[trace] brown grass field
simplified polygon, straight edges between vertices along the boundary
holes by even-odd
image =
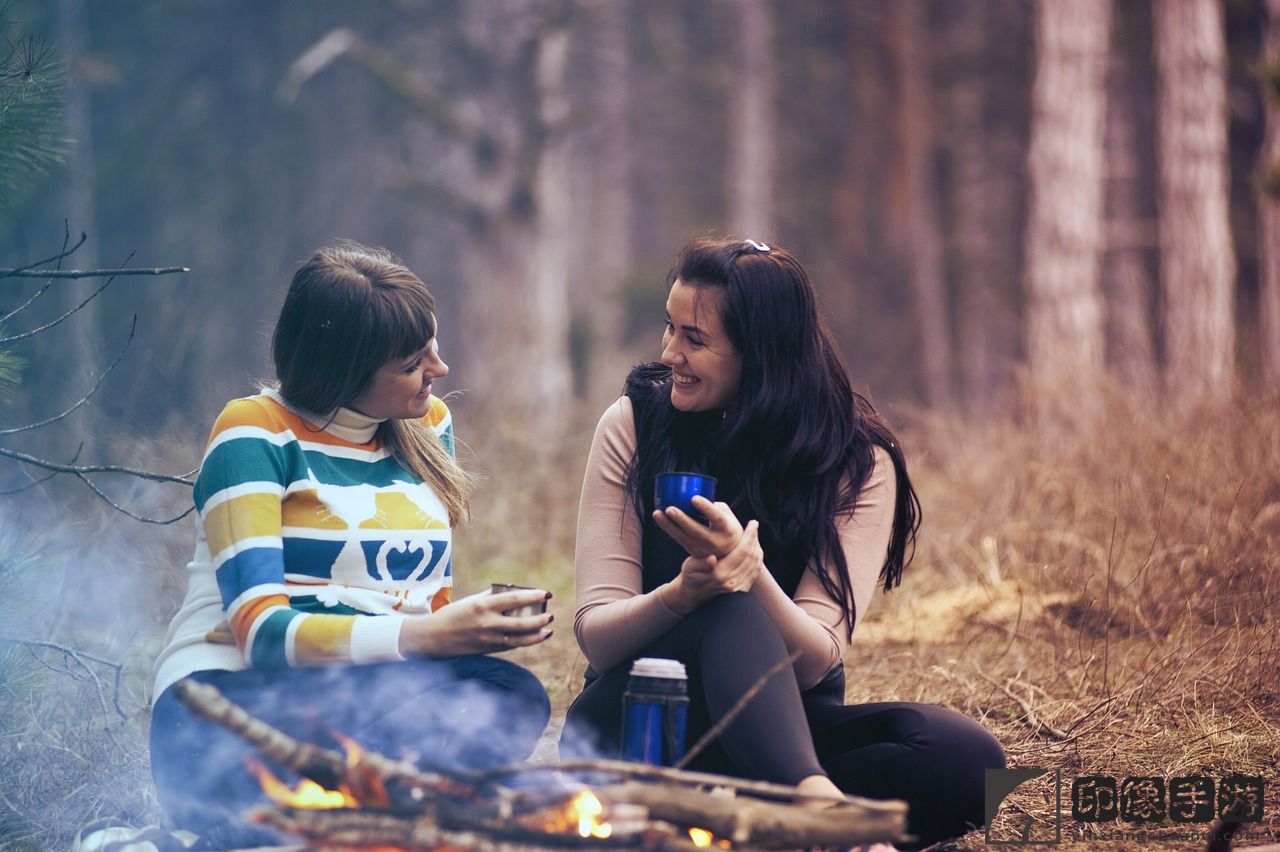
[[[1071,818],[1071,782],[1086,774],[1112,777],[1259,776],[1265,783],[1264,817],[1238,834],[1237,847],[1280,842],[1280,616],[1280,400],[1246,398],[1173,416],[1121,394],[1084,411],[1068,403],[979,428],[931,415],[898,417],[925,513],[918,551],[900,589],[877,598],[846,657],[849,701],[912,700],[948,705],[983,721],[1004,744],[1012,766],[1059,769],[1062,781],[1062,846],[1076,849],[1204,849],[1206,824],[1083,823]],[[122,715],[113,708],[112,670],[53,654],[36,663],[28,647],[0,646],[0,849],[65,849],[78,829],[99,816],[139,826],[158,819],[147,771],[145,706],[149,666],[181,591],[175,574],[125,622],[104,630],[37,615],[58,602],[57,592],[0,622],[0,636],[50,639],[123,664]],[[497,580],[547,586],[555,593],[556,635],[549,643],[514,656],[544,679],[560,715],[580,683],[584,663],[573,642],[572,543],[579,477],[595,415],[577,422],[562,448],[552,452],[526,446],[517,430],[473,446],[478,466],[491,472],[477,493],[471,524],[459,533],[460,592]],[[49,588],[48,577],[76,583],[76,570],[10,526],[0,530],[0,578],[8,589]],[[1004,805],[992,829],[992,839],[1013,839],[1027,815],[1041,818],[1030,839],[1052,839],[1053,785],[1048,776],[1021,787]],[[149,566],[165,565],[188,549],[186,528],[152,547],[148,527],[124,530]],[[947,848],[985,849],[980,830]],[[534,759],[551,757],[549,736]],[[18,584],[38,572],[42,583]]]

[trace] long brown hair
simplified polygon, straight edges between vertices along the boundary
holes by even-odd
[[[628,470],[627,489],[642,518],[648,517],[652,478],[662,470],[703,468],[717,477],[738,517],[758,519],[767,565],[784,589],[793,592],[803,572],[824,563],[830,570],[815,570],[829,596],[842,603],[849,632],[858,616],[836,522],[854,511],[858,495],[875,467],[874,448],[885,450],[892,464],[897,493],[891,536],[879,577],[886,592],[898,584],[912,555],[921,517],[919,500],[909,478],[900,440],[866,398],[854,391],[817,305],[814,289],[803,267],[787,250],[750,241],[703,238],[690,243],[680,253],[667,281],[724,290],[722,321],[727,337],[743,358],[739,391],[723,412],[680,413],[670,404],[671,368],[657,364],[637,369],[629,384],[647,390],[658,403],[645,408],[644,442]]]
[[[323,416],[331,416],[339,407],[350,404],[371,382],[376,372],[389,361],[421,351],[436,335],[435,301],[423,282],[394,255],[384,249],[347,242],[317,250],[295,271],[273,334],[272,353],[281,395],[290,405]],[[447,509],[452,526],[466,519],[470,479],[424,420],[392,418],[380,424],[376,435],[407,469],[431,486]]]

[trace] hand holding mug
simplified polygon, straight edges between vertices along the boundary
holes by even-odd
[[[511,615],[506,613],[544,604],[552,595],[540,588],[496,593],[486,591],[450,603],[431,614],[407,618],[401,630],[400,649],[403,654],[420,654],[432,657],[441,657],[498,652],[538,644],[551,637],[552,631],[548,627],[554,618],[553,614]]]
[[[653,516],[656,525],[685,549],[692,557],[727,556],[739,542],[743,534],[743,527],[727,504],[722,502],[713,503],[700,495],[692,497],[692,508],[702,514],[707,520],[706,524],[700,523],[678,507],[669,506],[664,509],[655,509]]]

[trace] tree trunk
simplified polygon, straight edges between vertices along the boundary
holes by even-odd
[[[506,130],[505,141],[512,146],[506,162],[493,177],[484,225],[467,229],[459,262],[462,269],[462,309],[467,357],[467,386],[478,389],[476,404],[499,430],[512,429],[535,444],[560,427],[545,412],[564,411],[570,399],[568,266],[566,249],[570,206],[564,125],[568,109],[564,78],[568,55],[568,34],[565,22],[543,16],[541,7],[513,5],[506,12],[525,14],[509,38],[497,41],[513,54],[496,57],[502,65],[530,78],[515,83],[532,102],[514,106],[499,94],[476,102],[486,126]],[[485,18],[482,24],[489,32],[503,18],[504,7],[484,5],[471,11]],[[530,49],[533,53],[526,65],[519,56]],[[516,37],[520,26],[529,27],[528,36]],[[521,120],[519,125],[511,124],[512,112]]]
[[[1026,238],[1027,345],[1032,378],[1050,389],[1064,381],[1091,377],[1102,367],[1104,339],[1098,276],[1101,247],[1105,70],[1111,14],[1111,0],[1041,0],[1037,5],[1037,68],[1033,85],[1031,142],[1028,156],[1030,206]]]
[[[1161,0],[1154,4],[1155,42],[1158,77],[1158,108],[1160,247],[1166,389],[1174,398],[1187,402],[1226,392],[1233,377],[1234,352],[1233,295],[1236,267],[1228,220],[1228,159],[1225,42],[1220,4],[1211,0]]]
[[[574,318],[580,346],[585,391],[598,405],[617,396],[629,359],[625,348],[626,314],[625,290],[634,262],[632,235],[634,217],[632,181],[634,152],[631,124],[631,68],[627,4],[606,0],[593,5],[587,29],[591,36],[594,82],[591,101],[597,116],[589,150],[583,152],[589,164],[591,190],[589,204],[576,206],[588,211],[589,218],[582,224],[591,236],[582,254],[583,265],[589,272],[579,289],[580,315]]]
[[[1150,8],[1135,3],[1122,3],[1114,8],[1114,27],[1108,66],[1105,143],[1105,223],[1106,243],[1101,274],[1106,308],[1107,364],[1116,377],[1127,386],[1147,392],[1155,389],[1157,375],[1152,311],[1155,234],[1153,201],[1154,171],[1153,114],[1149,100],[1155,84],[1148,65]]]
[[[897,111],[902,170],[906,240],[904,249],[919,319],[919,354],[921,359],[926,404],[949,409],[952,404],[950,375],[952,351],[942,254],[942,243],[933,166],[936,152],[936,134],[933,121],[936,108],[930,83],[930,60],[926,14],[922,0],[903,0],[895,7],[894,28],[901,88]]]
[[[99,268],[97,247],[102,239],[96,224],[93,158],[93,138],[87,84],[81,71],[84,52],[83,39],[82,3],[77,0],[58,0],[59,51],[70,68],[65,93],[65,111],[68,135],[74,140],[66,156],[67,217],[74,242],[80,232],[88,234],[87,242],[67,261],[66,266],[83,269]],[[64,356],[68,373],[89,377],[97,376],[104,367],[97,319],[99,311],[97,302],[93,301],[84,306],[60,328],[52,333],[63,335],[67,347]],[[84,458],[93,458],[96,447],[95,433],[84,416],[65,421]],[[76,308],[99,282],[82,283],[79,287],[68,282],[61,287],[64,311]]]
[[[1260,275],[1259,310],[1262,378],[1267,388],[1273,390],[1280,389],[1280,179],[1280,115],[1280,30],[1280,0],[1266,0],[1265,25],[1263,39],[1265,134],[1259,158],[1259,172],[1264,176],[1263,187],[1258,196]]]
[[[770,0],[734,0],[730,5],[738,34],[738,61],[734,81],[729,138],[729,167],[730,228],[736,236],[766,241],[774,238],[775,216],[773,207],[776,140],[774,30]]]
[[[1020,282],[1023,184],[1025,97],[1018,81],[1022,56],[1008,54],[1020,44],[1027,23],[1022,3],[1004,0],[996,3],[949,4],[943,7],[950,16],[947,39],[953,51],[949,58],[947,106],[953,205],[951,242],[954,255],[958,343],[962,391],[969,415],[982,418],[994,413],[1007,387],[1021,347]],[[993,18],[1007,23],[998,34],[991,25]]]

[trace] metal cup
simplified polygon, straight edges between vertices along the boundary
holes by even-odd
[[[547,603],[544,599],[540,601],[504,611],[504,615],[519,617],[535,615],[546,613]],[[499,594],[504,592],[533,590],[533,588],[519,585],[498,583],[492,583],[490,587],[490,594]]]
[[[710,501],[715,502],[717,480],[713,477],[691,472],[669,472],[658,474],[655,479],[654,500],[655,508],[660,510],[670,506],[678,507],[691,517],[705,523],[706,519],[702,514],[693,508],[692,501],[693,496],[700,495]]]

